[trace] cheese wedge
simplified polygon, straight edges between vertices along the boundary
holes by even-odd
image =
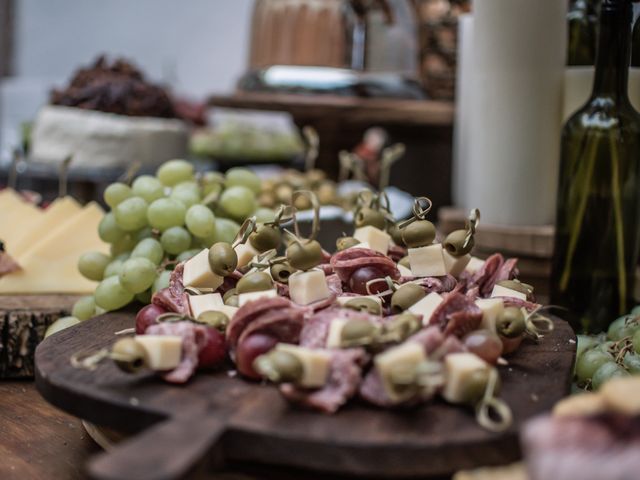
[[[210,293],[212,294],[196,295],[189,295],[188,298],[192,317],[197,319],[202,313],[210,311],[219,311],[219,307],[224,305],[221,294],[219,293]]]
[[[408,249],[408,253],[410,268],[414,276],[418,277],[437,276],[443,276],[447,274],[447,269],[444,258],[443,249],[441,244],[434,244],[427,246]]]
[[[182,351],[182,339],[180,336],[166,335],[136,335],[135,340],[145,349],[145,359],[150,369],[156,371],[167,371],[176,368],[180,363]]]
[[[209,249],[205,248],[199,253],[185,262],[183,276],[183,283],[185,287],[206,288],[217,289],[223,282],[224,278],[212,272],[208,259]]]
[[[14,245],[8,250],[11,255],[20,262],[20,257],[41,240],[45,238],[54,232],[82,209],[79,203],[71,197],[68,196],[63,198],[57,199],[44,211],[44,213],[34,224],[24,225],[22,229],[22,233],[16,241]]]
[[[237,255],[238,259],[237,268],[241,268],[249,264],[259,253],[250,243],[246,243],[237,245],[234,249]]]
[[[269,290],[257,291],[253,292],[241,293],[238,296],[238,306],[241,307],[247,303],[253,301],[264,298],[274,298],[278,296],[276,289],[267,289]]]
[[[415,370],[420,363],[426,359],[424,348],[417,343],[410,342],[389,349],[375,357],[374,362],[376,368],[379,374],[385,389],[390,398],[395,401],[401,401],[411,396],[414,392],[409,388],[404,392],[397,391],[394,387],[391,377],[396,370],[406,370],[411,371]]]
[[[298,385],[309,388],[318,388],[324,385],[329,375],[331,363],[331,353],[325,350],[313,349],[290,344],[280,343],[276,347],[277,351],[285,352],[295,356],[301,363],[303,367],[303,374],[301,379],[296,382]]]
[[[460,257],[455,257],[449,254],[447,250],[443,248],[443,256],[445,265],[448,273],[453,276],[457,278],[465,269],[471,259],[471,255],[467,254]]]
[[[492,367],[486,362],[472,353],[453,353],[446,356],[444,361],[445,377],[445,385],[441,394],[446,401],[453,403],[468,403],[477,392],[475,392],[469,390],[478,387],[478,382],[488,377],[488,375]]]
[[[27,202],[17,193],[10,189],[6,189],[0,192],[0,238],[5,244],[7,251],[12,251],[13,247],[18,244],[18,240],[22,234],[38,221],[45,214],[42,210],[32,204]]]
[[[22,270],[0,278],[0,293],[69,293],[88,294],[94,291],[96,284],[82,276],[79,272],[77,266],[79,256],[88,251],[95,251],[108,253],[108,245],[102,242],[98,235],[98,225],[104,214],[103,210],[97,204],[92,202],[86,206],[68,221],[24,253],[20,259]]]
[[[495,333],[496,331],[496,323],[498,318],[500,317],[504,310],[504,301],[500,298],[489,298],[487,299],[477,299],[475,302],[482,312],[482,320],[481,327],[489,330]]]
[[[299,305],[308,305],[317,301],[323,300],[330,297],[331,293],[328,288],[324,271],[315,269],[307,271],[298,271],[289,276],[289,287],[290,297],[293,302]]]
[[[369,244],[371,249],[386,255],[392,238],[385,232],[373,226],[365,226],[355,230],[353,237],[363,243]]]
[[[342,341],[342,331],[344,327],[347,322],[347,320],[341,318],[337,318],[332,321],[330,325],[326,343],[327,348],[340,348]]]
[[[442,296],[435,292],[431,292],[409,308],[409,312],[416,315],[422,315],[422,322],[424,326],[428,325],[433,314],[437,308],[444,300]]]

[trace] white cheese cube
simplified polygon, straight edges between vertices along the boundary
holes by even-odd
[[[403,265],[398,264],[397,267],[402,277],[412,277],[414,276],[411,270]]]
[[[373,300],[381,306],[382,306],[382,300],[379,296],[373,295],[366,295],[364,296],[340,296],[336,298],[337,303],[342,306],[343,306],[351,300],[362,298],[365,298]]]
[[[457,278],[465,269],[467,265],[471,260],[471,256],[467,254],[460,257],[455,257],[450,254],[446,249],[443,249],[443,256],[446,268],[448,273],[453,276]]]
[[[208,249],[203,249],[201,252],[185,262],[183,276],[183,283],[185,287],[206,288],[217,289],[223,282],[223,277],[217,275],[211,271],[208,259]]]
[[[422,315],[422,321],[423,325],[429,325],[429,322],[434,312],[443,300],[442,296],[435,292],[431,292],[409,308],[409,312],[416,315]]]
[[[238,257],[238,261],[237,268],[241,268],[249,264],[253,260],[255,256],[259,255],[259,253],[249,242],[242,244],[238,244],[234,249]]]
[[[524,293],[511,289],[499,285],[495,285],[491,293],[491,297],[511,297],[520,299],[526,301],[527,295]]]
[[[210,293],[212,294],[196,295],[189,295],[188,298],[192,317],[197,319],[200,314],[207,311],[218,311],[220,307],[224,305],[221,294],[219,293]]]
[[[418,277],[435,276],[443,276],[447,274],[447,269],[444,260],[442,244],[435,244],[427,246],[415,248],[409,248],[408,253],[411,271],[413,275]]]
[[[342,329],[347,322],[345,319],[337,318],[330,323],[328,335],[326,344],[327,348],[340,348],[341,342]]]
[[[422,345],[412,342],[393,347],[378,355],[373,360],[386,392],[393,401],[402,401],[409,395],[413,395],[409,388],[407,392],[399,392],[394,388],[390,378],[394,369],[414,369],[427,358]]]
[[[303,369],[303,377],[295,384],[309,388],[318,388],[324,386],[329,375],[331,363],[331,352],[319,349],[312,349],[295,345],[280,343],[276,346],[276,350],[289,353],[295,356],[302,363]]]
[[[485,261],[477,257],[471,256],[470,260],[466,266],[464,270],[472,274],[475,273],[480,270],[483,266],[485,262]]]
[[[237,311],[238,311],[239,307],[237,307],[226,305],[222,305],[217,308],[216,311],[219,311],[223,313],[231,320]]]
[[[307,305],[328,298],[331,294],[328,288],[325,275],[322,270],[313,269],[308,271],[297,271],[290,275],[289,280],[289,291],[291,300],[298,305]]]
[[[468,389],[473,379],[476,375],[488,372],[492,367],[486,362],[474,354],[473,353],[453,353],[446,356],[444,361],[445,385],[442,394],[443,398],[452,403],[466,403],[468,400]]]
[[[247,303],[253,301],[263,298],[274,298],[278,296],[276,289],[269,289],[267,290],[259,291],[243,293],[238,294],[238,306],[241,307]]]
[[[180,363],[182,352],[182,337],[170,335],[136,335],[135,339],[143,348],[145,352],[145,358],[148,366],[151,370],[160,371],[167,371],[176,368]]]
[[[363,248],[372,249],[370,244],[367,242],[361,242],[357,244],[348,248],[348,249]]]
[[[355,230],[353,237],[361,242],[365,242],[369,244],[371,249],[386,255],[388,251],[391,239],[390,235],[383,231],[373,226],[365,226]]]
[[[477,299],[475,302],[482,312],[482,319],[481,328],[487,329],[495,333],[496,331],[496,322],[504,310],[504,303],[502,299],[498,298],[490,298],[486,299]]]

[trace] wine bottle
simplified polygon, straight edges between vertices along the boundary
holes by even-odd
[[[633,29],[632,40],[632,50],[631,67],[640,67],[640,16],[636,21]]]
[[[591,66],[595,64],[596,42],[597,14],[593,0],[589,1],[585,0],[572,0],[567,14],[568,30],[568,52],[567,65],[572,66]]]
[[[562,131],[562,146],[556,221],[555,248],[552,264],[552,303],[569,308],[569,320],[577,331],[602,332],[617,316],[628,312],[633,292],[633,282],[640,244],[639,226],[640,200],[640,116],[632,107],[627,93],[630,58],[632,7],[630,0],[604,0],[601,5],[595,76],[592,94],[587,104],[570,117]]]

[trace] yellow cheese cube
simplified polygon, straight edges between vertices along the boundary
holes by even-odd
[[[280,343],[275,347],[277,351],[289,353],[293,355],[302,363],[303,369],[303,377],[296,383],[301,386],[309,388],[318,388],[324,386],[329,375],[331,363],[331,354],[328,350],[312,349],[295,345]]]
[[[145,351],[145,358],[150,369],[157,371],[167,371],[176,368],[180,363],[182,351],[182,339],[180,336],[166,335],[136,335],[135,340],[142,346]]]
[[[228,305],[222,305],[217,308],[216,311],[219,311],[223,313],[231,320],[237,311],[238,311],[239,307],[236,307]]]
[[[185,287],[206,288],[217,289],[223,282],[223,277],[217,275],[211,271],[208,259],[208,254],[209,250],[205,248],[199,253],[187,261],[184,266],[183,279],[183,283]]]
[[[468,388],[472,386],[474,377],[484,373],[488,373],[492,367],[483,360],[474,354],[473,353],[453,353],[446,356],[444,361],[445,385],[442,394],[443,398],[452,403],[466,403],[468,400]]]
[[[241,293],[238,296],[238,306],[241,307],[247,303],[253,301],[263,298],[273,298],[278,296],[276,289],[267,289],[269,290],[257,291],[253,292]]]
[[[390,235],[383,231],[373,226],[365,226],[355,230],[353,237],[361,242],[369,244],[371,249],[386,255],[388,251],[391,239]]]
[[[418,315],[422,315],[422,321],[423,325],[428,325],[432,315],[436,309],[440,304],[444,300],[442,296],[435,292],[431,292],[409,308],[409,312]]]
[[[418,277],[435,276],[443,276],[447,274],[447,269],[444,260],[443,249],[441,244],[435,244],[427,246],[408,249],[409,262],[413,275]]]
[[[213,311],[219,311],[219,307],[223,306],[224,304],[220,293],[210,293],[212,294],[196,295],[189,295],[188,298],[192,317],[197,319],[202,312]]]
[[[467,254],[460,257],[455,257],[449,254],[447,250],[443,248],[443,256],[447,272],[451,275],[457,278],[465,269],[467,265],[471,260],[471,256]]]
[[[331,294],[328,288],[324,272],[321,270],[314,269],[307,271],[302,271],[294,272],[289,278],[289,291],[291,300],[299,305],[307,305],[328,298]]]
[[[392,400],[401,401],[413,394],[409,388],[407,392],[397,392],[390,379],[395,369],[406,369],[410,371],[415,369],[418,365],[426,359],[426,355],[422,346],[418,343],[410,342],[389,349],[375,357],[374,363],[387,393]]]
[[[511,297],[520,299],[526,301],[527,295],[524,293],[511,289],[499,285],[495,285],[491,293],[491,297]]]
[[[493,332],[496,332],[496,322],[504,310],[504,303],[502,299],[498,298],[490,298],[486,299],[477,299],[475,302],[482,312],[482,319],[481,328],[487,329]]]
[[[340,348],[341,344],[341,340],[342,330],[347,322],[347,320],[339,318],[335,318],[330,324],[326,344],[327,348]]]
[[[470,260],[466,266],[464,270],[472,274],[475,273],[480,270],[483,266],[485,262],[485,261],[477,257],[471,256]]]
[[[238,257],[238,261],[237,268],[241,268],[249,264],[257,254],[259,256],[259,252],[248,242],[246,243],[237,245],[234,249]]]
[[[408,268],[402,265],[398,264],[397,267],[402,277],[412,277],[413,275],[412,271]]]

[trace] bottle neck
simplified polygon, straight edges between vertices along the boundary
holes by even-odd
[[[599,34],[596,57],[595,79],[592,97],[607,97],[621,103],[628,100],[628,80],[630,60],[631,27],[632,17],[632,7],[630,2],[622,0],[618,2],[603,3],[600,14]]]

